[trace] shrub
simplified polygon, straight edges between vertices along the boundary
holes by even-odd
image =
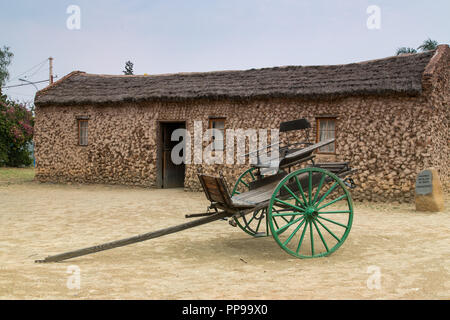
[[[25,105],[11,101],[9,101],[3,96],[0,100],[0,166],[10,166],[14,167],[31,165],[32,161],[31,154],[28,147],[32,140],[33,134],[34,119],[31,111],[27,109]]]

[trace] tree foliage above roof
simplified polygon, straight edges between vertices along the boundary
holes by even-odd
[[[9,73],[7,68],[11,62],[13,56],[14,56],[12,52],[9,51],[10,48],[6,46],[2,47],[4,49],[0,48],[0,86],[3,86],[5,83],[9,78]]]
[[[436,50],[439,44],[437,41],[431,39],[431,38],[427,38],[417,49],[410,47],[401,47],[397,49],[396,54],[396,55],[407,54]]]
[[[134,64],[130,61],[127,61],[125,64],[125,70],[122,72],[126,75],[133,75],[134,73],[133,68]]]
[[[437,48],[438,44],[438,42],[429,38],[428,39],[424,41],[422,45],[417,48],[418,50],[423,51],[427,51],[434,50]]]
[[[406,54],[417,53],[417,50],[413,48],[409,47],[402,47],[397,49],[396,55]]]

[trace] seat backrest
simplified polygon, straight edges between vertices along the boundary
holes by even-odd
[[[301,119],[299,119],[290,121],[282,122],[280,125],[279,131],[282,132],[286,132],[296,130],[302,130],[311,128],[311,126],[308,120],[303,118]]]
[[[301,118],[296,120],[288,121],[280,123],[279,132],[281,133],[285,133],[286,145],[280,147],[280,154],[282,158],[287,153],[290,148],[296,145],[301,144],[309,144],[310,138],[309,140],[310,130],[306,129],[311,129],[311,125],[309,121],[305,118]],[[305,130],[306,141],[300,142],[296,140],[294,143],[290,143],[289,139],[291,138],[287,132],[294,131],[298,131],[300,130]]]
[[[231,208],[233,207],[231,199],[230,194],[226,185],[225,179],[221,177],[207,176],[209,175],[197,174],[204,191],[207,198],[210,202],[219,204],[224,207]]]

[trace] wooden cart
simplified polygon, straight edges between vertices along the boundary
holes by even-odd
[[[272,145],[267,148],[278,148],[279,156],[259,162],[241,174],[230,191],[223,176],[209,176],[199,172],[198,176],[206,196],[210,203],[206,213],[186,215],[186,218],[200,218],[183,224],[136,236],[95,246],[51,256],[35,262],[43,263],[60,261],[155,238],[223,219],[228,219],[231,225],[240,228],[248,234],[255,237],[272,236],[282,249],[293,256],[300,258],[322,257],[331,254],[343,244],[350,231],[353,218],[353,204],[348,188],[354,188],[355,184],[349,175],[354,172],[350,167],[348,162],[315,163],[313,151],[334,142],[334,138],[314,144],[307,141],[283,145]],[[304,119],[281,123],[280,132],[311,129],[309,123]],[[256,151],[258,160],[262,150]]]

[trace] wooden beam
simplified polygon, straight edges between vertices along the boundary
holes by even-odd
[[[73,258],[94,253],[140,242],[170,234],[198,226],[230,216],[230,214],[225,212],[220,212],[210,216],[175,226],[139,235],[132,237],[119,240],[98,245],[64,253],[47,257],[42,260],[35,260],[36,263],[41,263],[56,262]]]

